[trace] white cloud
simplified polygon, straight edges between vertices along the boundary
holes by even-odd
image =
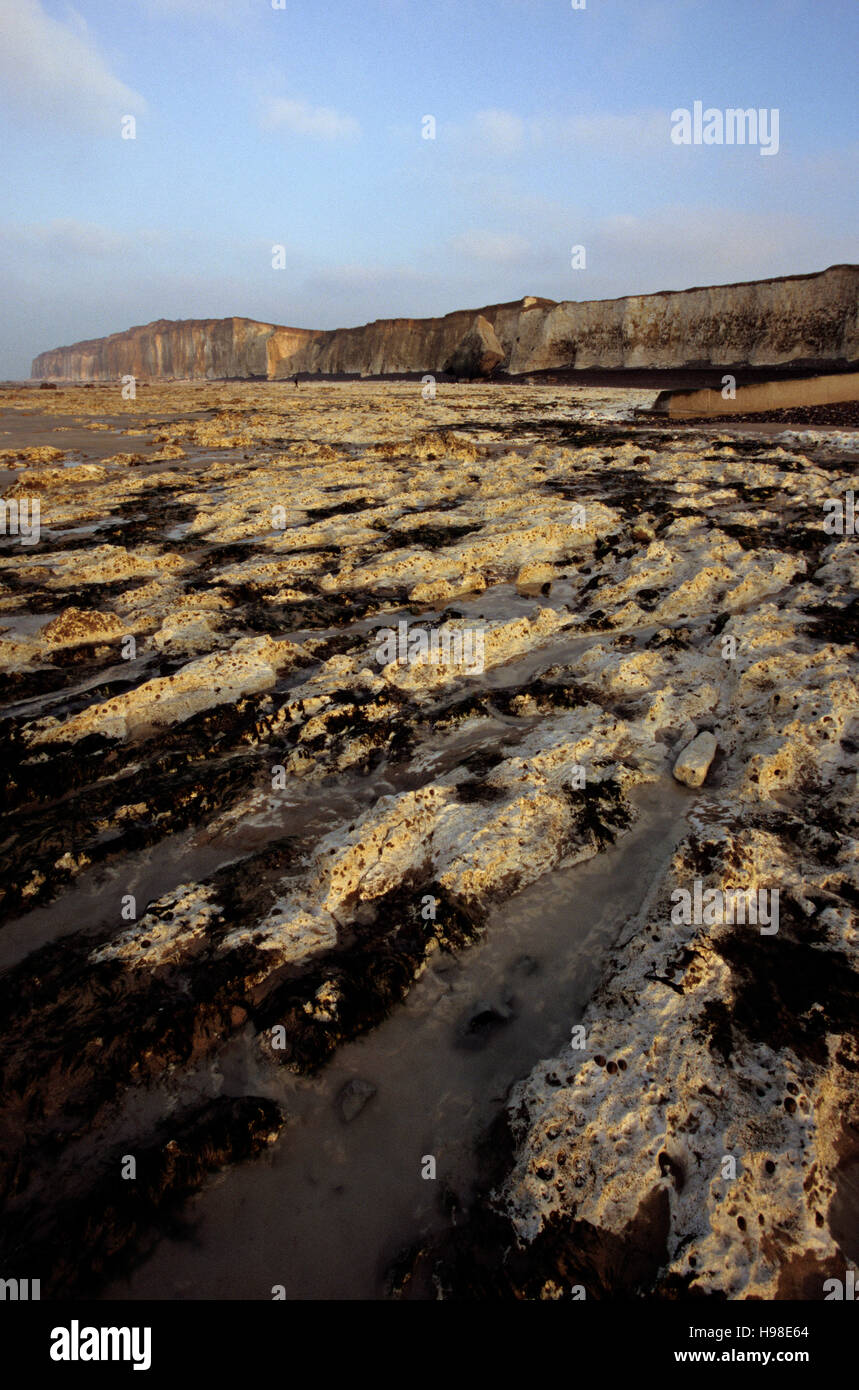
[[[14,107],[15,112],[37,120],[42,128],[52,120],[68,126],[119,130],[120,118],[126,113],[141,113],[147,107],[143,98],[114,75],[93,40],[82,17],[73,11],[66,24],[47,15],[39,0],[0,0],[0,85],[5,105]]]
[[[541,149],[580,148],[594,149],[606,156],[640,155],[644,150],[670,150],[670,114],[668,110],[645,109],[630,113],[597,113],[592,115],[562,118],[541,115],[525,118],[508,109],[492,108],[477,112],[464,122],[451,122],[440,132],[458,146],[467,147],[478,155],[516,156]]]
[[[198,19],[208,22],[214,21],[232,26],[243,25],[252,14],[260,11],[260,0],[139,0],[145,13],[155,19],[167,16],[179,18]]]
[[[494,108],[476,113],[474,120],[474,128],[477,139],[481,145],[499,154],[517,153],[524,148],[526,136],[525,122],[514,113],[500,109]]]
[[[843,257],[847,240],[823,236],[812,218],[801,215],[789,216],[776,212],[754,212],[731,207],[674,205],[640,215],[622,214],[596,220],[583,228],[579,239],[587,248],[587,272],[572,272],[564,298],[585,299],[676,290],[820,270]]]
[[[452,238],[450,245],[454,254],[477,260],[500,264],[521,260],[531,249],[529,241],[523,236],[513,233],[503,233],[490,230],[470,229]]]
[[[376,318],[417,317],[431,316],[434,304],[444,301],[449,271],[436,271],[409,266],[353,263],[321,267],[306,275],[291,293],[289,306],[278,309],[274,315],[278,322],[325,329],[366,323]],[[446,303],[443,312],[453,305]]]
[[[144,0],[144,9],[158,13],[188,14],[193,16],[206,17],[228,15],[231,9],[236,9],[237,0]],[[243,7],[247,8],[246,0]]]
[[[91,257],[111,256],[131,249],[129,238],[97,224],[84,222],[73,219],[56,219],[50,223],[23,229],[37,241],[52,251]]]
[[[122,232],[94,223],[71,218],[59,218],[46,223],[16,224],[0,224],[0,243],[10,251],[30,252],[34,258],[63,257],[102,260],[133,255],[143,250],[155,249],[164,244],[166,239],[163,233],[156,229],[137,229],[134,233]]]
[[[644,110],[628,114],[605,113],[573,118],[566,121],[540,123],[545,138],[551,141],[599,149],[601,153],[615,155],[638,154],[647,149],[665,149],[669,146],[670,126],[670,113],[666,110]]]
[[[336,299],[345,294],[372,292],[382,301],[385,293],[390,290],[424,289],[428,281],[427,271],[411,267],[353,263],[330,266],[313,271],[306,277],[305,285],[314,295]]]
[[[301,99],[273,98],[266,104],[263,121],[266,128],[284,128],[296,134],[324,140],[351,139],[360,133],[358,122],[352,117],[341,113],[330,107],[316,107]]]

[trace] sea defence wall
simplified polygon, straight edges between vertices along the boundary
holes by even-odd
[[[596,301],[554,301],[535,297],[451,313],[439,318],[378,320],[359,327],[321,331],[288,327],[247,319],[159,321],[105,337],[47,351],[35,358],[31,374],[36,379],[111,380],[127,374],[149,378],[286,378],[295,374],[393,375],[456,368],[457,374],[480,376],[491,370],[517,375],[546,370],[770,366],[807,361],[817,371],[859,362],[859,265],[838,265],[813,274]]]
[[[803,407],[811,407],[859,401],[859,371],[801,379],[773,381],[736,387],[734,396],[725,398],[721,391],[708,389],[692,391],[661,392],[654,406],[654,411],[667,414],[672,418],[724,417]]]

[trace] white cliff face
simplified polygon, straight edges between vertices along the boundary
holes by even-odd
[[[486,373],[497,365],[514,375],[552,368],[675,368],[693,365],[774,365],[807,359],[821,363],[859,360],[859,267],[842,265],[815,274],[606,300],[558,303],[534,297],[472,311],[457,311],[441,318],[380,320],[363,326],[324,332],[282,327],[241,318],[207,321],[159,322],[108,337],[42,353],[33,362],[32,376],[104,381],[128,373],[146,377],[288,377],[296,373],[383,375],[418,371],[443,372],[447,363],[470,374],[474,362]]]
[[[718,365],[772,365],[805,358],[855,360],[859,354],[859,269],[849,266],[834,266],[816,276],[802,276],[585,303],[561,303],[541,314],[511,356],[512,372],[565,365],[578,367],[678,367],[695,363]]]

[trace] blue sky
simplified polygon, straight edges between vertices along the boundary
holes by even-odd
[[[0,136],[2,147],[0,378],[25,376],[37,351],[157,319],[239,315],[322,329],[391,316],[423,316],[536,294],[556,299],[589,299],[815,270],[837,261],[856,261],[859,5],[849,0],[591,0],[582,11],[567,0],[287,0],[281,9],[268,0],[0,0]],[[704,106],[779,109],[779,152],[767,158],[757,146],[676,146],[670,139],[672,110]],[[571,269],[571,246],[585,246],[585,268]],[[120,138],[125,115],[136,117],[136,139]],[[422,139],[422,118],[435,117],[436,139]],[[275,244],[285,246],[285,269],[271,267]]]

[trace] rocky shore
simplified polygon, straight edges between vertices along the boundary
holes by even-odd
[[[428,401],[417,384],[187,385],[153,384],[126,402],[113,387],[1,392],[0,451],[7,533],[0,540],[0,659],[5,676],[0,968],[3,1269],[42,1280],[43,1298],[96,1292],[189,1217],[189,1197],[224,1165],[257,1164],[290,1139],[290,1108],[279,1077],[316,1077],[340,1048],[392,1014],[435,959],[462,958],[490,931],[494,908],[557,871],[593,862],[637,823],[639,790],[683,787],[686,826],[639,914],[624,921],[597,992],[548,1057],[523,1057],[519,1081],[498,1108],[475,1193],[460,1192],[460,1217],[444,1235],[407,1232],[391,1288],[402,1297],[531,1298],[620,1297],[816,1298],[859,1257],[857,1213],[857,666],[857,537],[828,527],[824,505],[859,486],[859,435],[825,428],[765,436],[634,418],[653,392],[447,385]],[[676,921],[676,893],[778,892],[777,932],[748,921]],[[447,658],[383,659],[380,628],[443,637]],[[673,776],[680,755],[699,734],[713,735],[699,784]],[[456,657],[464,633],[480,633],[479,667]],[[34,543],[13,528],[24,514],[39,521]],[[74,1209],[76,1258],[60,1255]],[[226,1055],[248,1058],[245,1076],[224,1069]],[[35,422],[56,445],[30,443]]]

